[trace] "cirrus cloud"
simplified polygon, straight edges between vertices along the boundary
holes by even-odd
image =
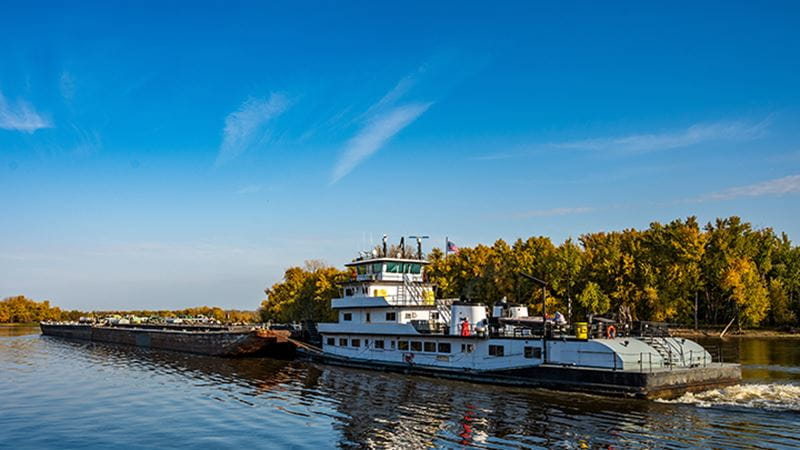
[[[19,100],[15,103],[8,102],[0,91],[0,129],[2,129],[32,133],[40,129],[51,128],[52,124],[48,119],[36,112],[32,105],[24,100]]]
[[[249,148],[258,143],[263,136],[267,133],[266,126],[270,121],[279,116],[288,109],[290,102],[283,94],[273,93],[267,98],[250,98],[243,102],[237,110],[226,116],[222,142],[217,156],[216,165],[221,165],[233,160]]]

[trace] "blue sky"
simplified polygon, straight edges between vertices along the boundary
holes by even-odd
[[[253,309],[263,297],[263,288],[279,280],[285,267],[316,258],[339,266],[386,232],[393,238],[426,232],[440,248],[446,235],[461,246],[543,234],[558,241],[587,232],[646,226],[694,214],[704,223],[718,216],[739,215],[759,226],[770,226],[800,240],[800,16],[796,3],[764,2],[625,4],[508,2],[496,7],[478,3],[290,2],[283,4],[202,2],[187,8],[176,2],[83,2],[79,5],[21,2],[0,7],[0,296],[23,294],[70,308],[173,308],[204,304]]]

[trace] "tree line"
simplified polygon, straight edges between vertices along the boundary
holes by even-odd
[[[238,322],[249,323],[256,322],[259,317],[256,311],[225,310],[221,308],[205,306],[188,308],[179,310],[142,310],[120,311],[115,310],[90,312],[74,310],[62,310],[56,306],[51,306],[49,301],[43,301],[39,302],[29,299],[24,296],[15,296],[6,298],[0,302],[0,323],[30,323],[44,321],[76,321],[81,317],[90,317],[101,318],[116,314],[124,316],[131,315],[142,317],[195,317],[201,315],[224,322]]]
[[[736,216],[712,221],[701,227],[696,218],[677,219],[666,224],[654,222],[646,229],[588,233],[555,245],[549,237],[539,236],[516,240],[511,244],[499,239],[494,244],[463,248],[447,257],[436,247],[427,256],[426,278],[437,286],[437,296],[491,304],[505,297],[511,302],[530,305],[533,313],[541,312],[541,290],[517,274],[522,272],[546,281],[548,285],[546,300],[548,314],[557,311],[567,314],[572,303],[572,320],[580,320],[588,314],[609,315],[621,320],[651,320],[691,325],[696,315],[702,325],[723,325],[734,319],[740,327],[774,326],[785,327],[797,326],[800,315],[800,248],[792,244],[785,233],[777,234],[770,228],[756,228]],[[269,288],[260,310],[261,320],[287,321],[307,319],[332,320],[336,317],[329,308],[330,299],[339,295],[338,284],[349,279],[352,274],[316,261],[287,269],[283,280]]]

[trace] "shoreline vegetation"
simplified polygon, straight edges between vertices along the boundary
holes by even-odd
[[[83,317],[93,317],[100,318],[113,315],[147,317],[155,316],[164,318],[183,317],[195,317],[201,315],[223,322],[234,323],[252,323],[258,321],[259,316],[256,311],[227,310],[217,307],[202,306],[177,310],[121,310],[93,311],[89,312],[74,310],[62,310],[56,306],[51,306],[49,301],[38,302],[22,296],[4,298],[0,303],[0,326],[11,327],[37,326],[40,321],[76,321]]]

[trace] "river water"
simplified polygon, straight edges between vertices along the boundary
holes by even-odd
[[[45,337],[35,329],[0,329],[0,448],[162,448],[185,447],[225,448],[439,447],[526,448],[640,448],[735,447],[800,448],[800,339],[729,339],[722,342],[725,359],[743,363],[743,385],[692,395],[668,402],[609,398],[588,395],[499,387],[305,363],[256,359],[223,359]],[[710,340],[702,343],[714,347],[721,342]]]

